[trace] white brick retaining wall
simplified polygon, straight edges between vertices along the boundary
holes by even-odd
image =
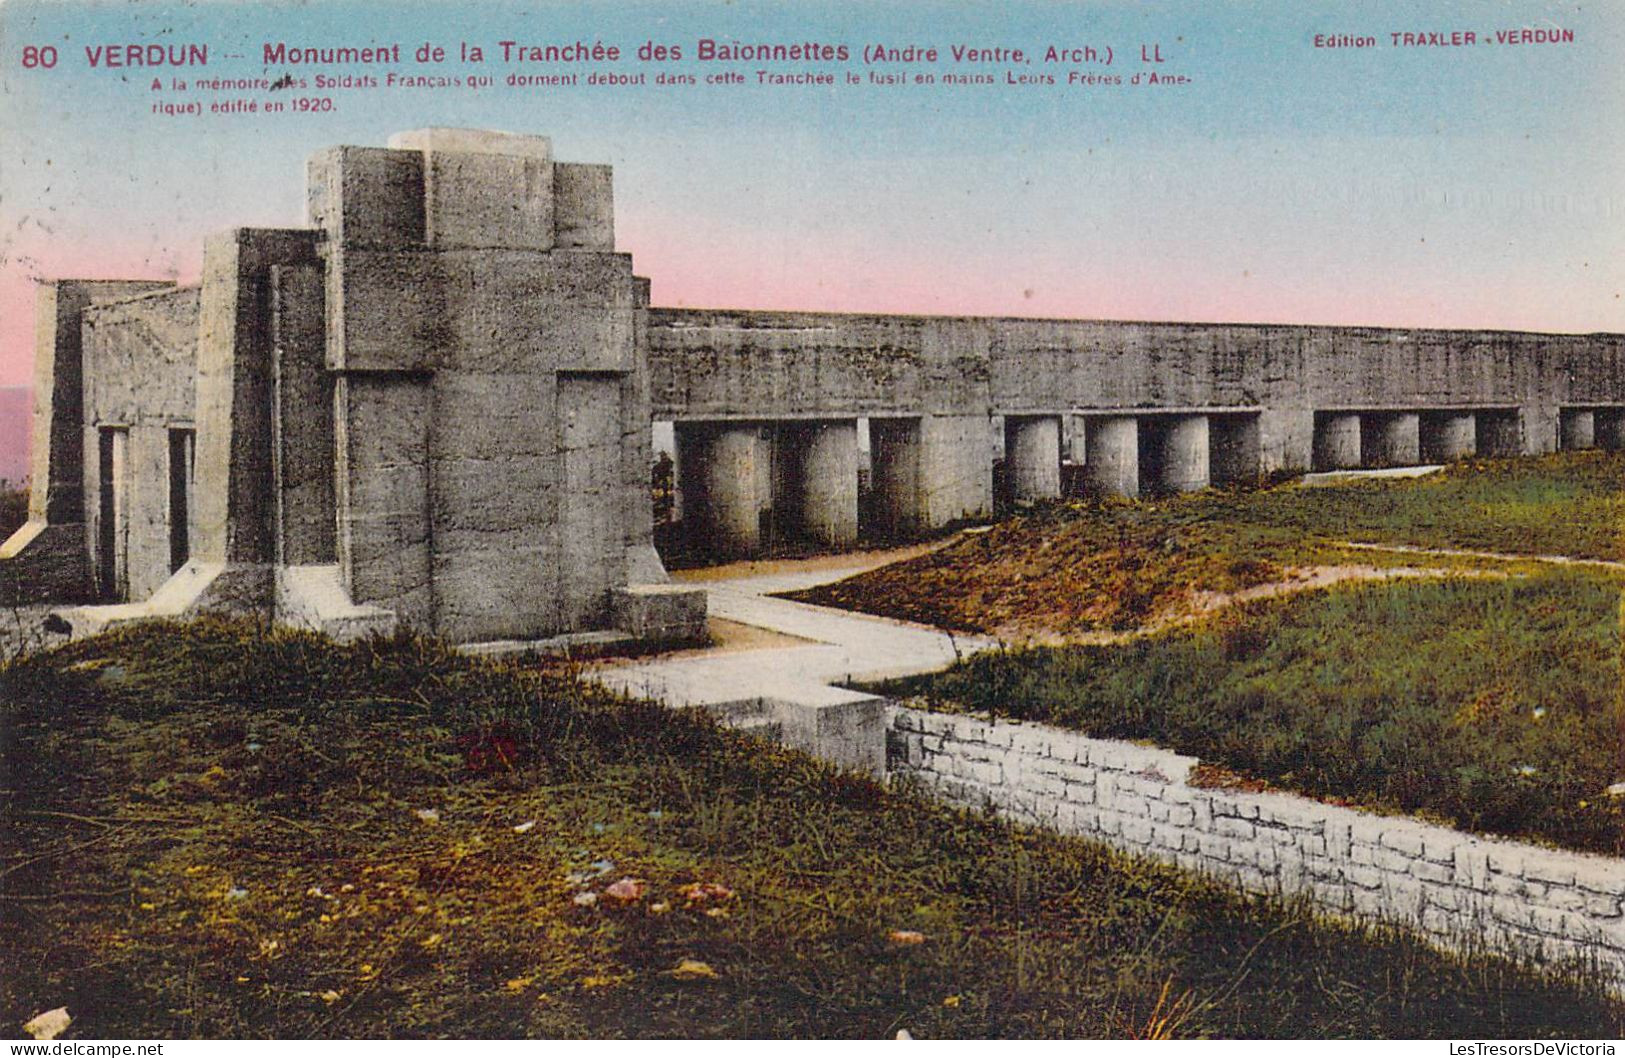
[[[888,721],[888,770],[893,777],[910,777],[949,800],[973,807],[990,805],[1011,819],[1089,838],[1220,878],[1260,893],[1307,894],[1328,911],[1411,926],[1447,948],[1475,944],[1499,951],[1596,961],[1625,990],[1625,860],[1484,838],[1434,825],[1334,806],[1291,794],[1242,792],[1194,787],[1187,780],[1198,759],[1130,743],[1090,738],[1049,726],[925,712],[896,706]]]

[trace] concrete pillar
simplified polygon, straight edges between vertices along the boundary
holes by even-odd
[[[869,423],[871,470],[871,503],[872,520],[865,530],[879,540],[896,539],[911,536],[921,531],[923,523],[920,489],[920,419],[884,419],[870,418]]]
[[[1595,415],[1591,409],[1567,408],[1562,411],[1560,417],[1560,443],[1562,450],[1573,451],[1590,449],[1596,446]]]
[[[1541,455],[1559,451],[1561,432],[1560,422],[1562,417],[1561,409],[1555,406],[1535,404],[1526,404],[1517,409],[1521,422],[1519,455]]]
[[[1431,412],[1422,416],[1419,423],[1419,438],[1420,458],[1425,463],[1445,463],[1472,457],[1477,451],[1476,418],[1472,412]]]
[[[753,424],[677,423],[675,427],[681,473],[679,486],[683,499],[685,536],[697,546],[718,555],[747,555],[756,553],[760,546],[760,524],[758,500],[758,465],[767,455],[759,427]]]
[[[1492,458],[1508,458],[1518,456],[1523,450],[1522,431],[1519,413],[1514,409],[1481,411],[1476,416],[1476,446],[1478,454]]]
[[[1362,463],[1369,467],[1414,466],[1420,464],[1419,414],[1411,412],[1380,412],[1361,415],[1361,441]]]
[[[961,521],[986,517],[992,510],[992,460],[988,442],[989,420],[987,415],[925,415],[919,422],[919,495],[923,530],[933,530]]]
[[[1210,438],[1208,417],[1201,415],[1169,417],[1160,424],[1158,452],[1156,460],[1158,475],[1156,484],[1161,491],[1178,492],[1198,491],[1210,485]]]
[[[1312,409],[1304,407],[1271,407],[1261,408],[1256,415],[1259,457],[1259,472],[1264,475],[1280,472],[1305,472],[1314,467],[1314,443],[1317,415]]]
[[[1231,484],[1258,480],[1263,473],[1260,442],[1260,424],[1258,415],[1224,415],[1208,417],[1210,445],[1210,479],[1215,484]]]
[[[427,376],[358,371],[335,378],[336,523],[337,548],[341,582],[353,601],[378,605],[394,612],[401,624],[425,630],[434,628],[433,568],[431,503],[432,391]]]
[[[1313,450],[1313,469],[1317,471],[1331,471],[1356,468],[1361,465],[1361,416],[1356,413],[1324,413],[1316,416]]]
[[[1010,484],[1011,499],[1018,503],[1058,498],[1061,493],[1060,466],[1060,418],[1053,416],[1006,416],[1004,424],[1006,473]]]
[[[1597,447],[1611,451],[1625,450],[1625,408],[1597,409],[1594,415],[1594,439]]]
[[[336,562],[335,459],[333,377],[325,366],[325,308],[324,271],[318,263],[275,266],[271,270],[274,416],[272,457],[275,486],[275,560],[282,565],[329,564]]]
[[[1092,486],[1106,494],[1133,497],[1139,495],[1139,431],[1137,418],[1132,416],[1089,417],[1086,428],[1086,442],[1088,457],[1085,467],[1085,478]]]
[[[855,420],[802,424],[780,431],[786,442],[784,453],[786,469],[785,517],[794,532],[815,543],[839,548],[855,543],[858,531],[858,450]]]

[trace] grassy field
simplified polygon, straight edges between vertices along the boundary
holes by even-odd
[[[1160,500],[1063,502],[1017,516],[929,555],[790,596],[803,601],[887,615],[958,630],[1015,637],[1132,628],[1187,611],[1200,592],[1231,592],[1279,580],[1291,566],[1347,564],[1441,564],[1441,560],[1353,551],[1335,546],[1344,540],[1618,560],[1625,517],[1625,453],[1584,452],[1531,459],[1462,462],[1423,479],[1371,481],[1324,489],[1289,485],[1245,491],[1212,491]]]
[[[1625,799],[1607,797],[1604,788],[1625,779],[1625,719],[1621,710],[1620,578],[1571,572],[1501,580],[1454,578],[1342,589],[1237,606],[1201,626],[1109,646],[1027,650],[978,656],[943,674],[898,682],[887,693],[924,696],[932,705],[1044,721],[1106,737],[1147,739],[1284,788],[1389,810],[1420,813],[1458,827],[1625,855]]]
[[[1625,1029],[1625,1008],[1579,980],[1539,979],[1500,960],[1445,958],[1395,933],[1352,930],[1079,842],[958,813],[651,706],[611,700],[568,679],[473,662],[426,642],[401,640],[336,647],[306,635],[207,624],[145,628],[33,656],[0,669],[2,730],[0,1018],[15,1026],[41,1010],[67,1005],[71,1037],[769,1036],[1118,1036],[1612,1037]]]
[[[27,520],[28,494],[26,489],[4,480],[0,480],[0,543]]]

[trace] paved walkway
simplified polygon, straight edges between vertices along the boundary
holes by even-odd
[[[1625,570],[1625,562],[1615,560],[1575,557],[1559,555],[1533,554],[1427,547],[1413,545],[1342,541],[1335,546],[1345,548],[1390,553],[1479,559],[1506,562],[1534,562],[1558,565],[1567,565],[1619,570]]]
[[[858,700],[869,696],[832,685],[857,680],[874,680],[939,671],[959,658],[996,645],[986,637],[952,635],[926,626],[768,597],[775,594],[835,581],[876,566],[873,560],[856,564],[691,582],[708,590],[710,615],[809,641],[801,645],[654,660],[591,670],[586,675],[613,688],[675,705],[712,705],[766,698],[818,705]]]

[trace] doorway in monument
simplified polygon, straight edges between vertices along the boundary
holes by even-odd
[[[128,429],[121,427],[103,427],[98,430],[98,521],[96,567],[99,594],[106,600],[125,601],[128,595],[128,569],[127,565],[129,520],[128,499]]]
[[[172,428],[168,432],[168,521],[169,567],[171,573],[177,571],[186,563],[190,553],[190,516],[193,505],[195,434],[191,429]]]

